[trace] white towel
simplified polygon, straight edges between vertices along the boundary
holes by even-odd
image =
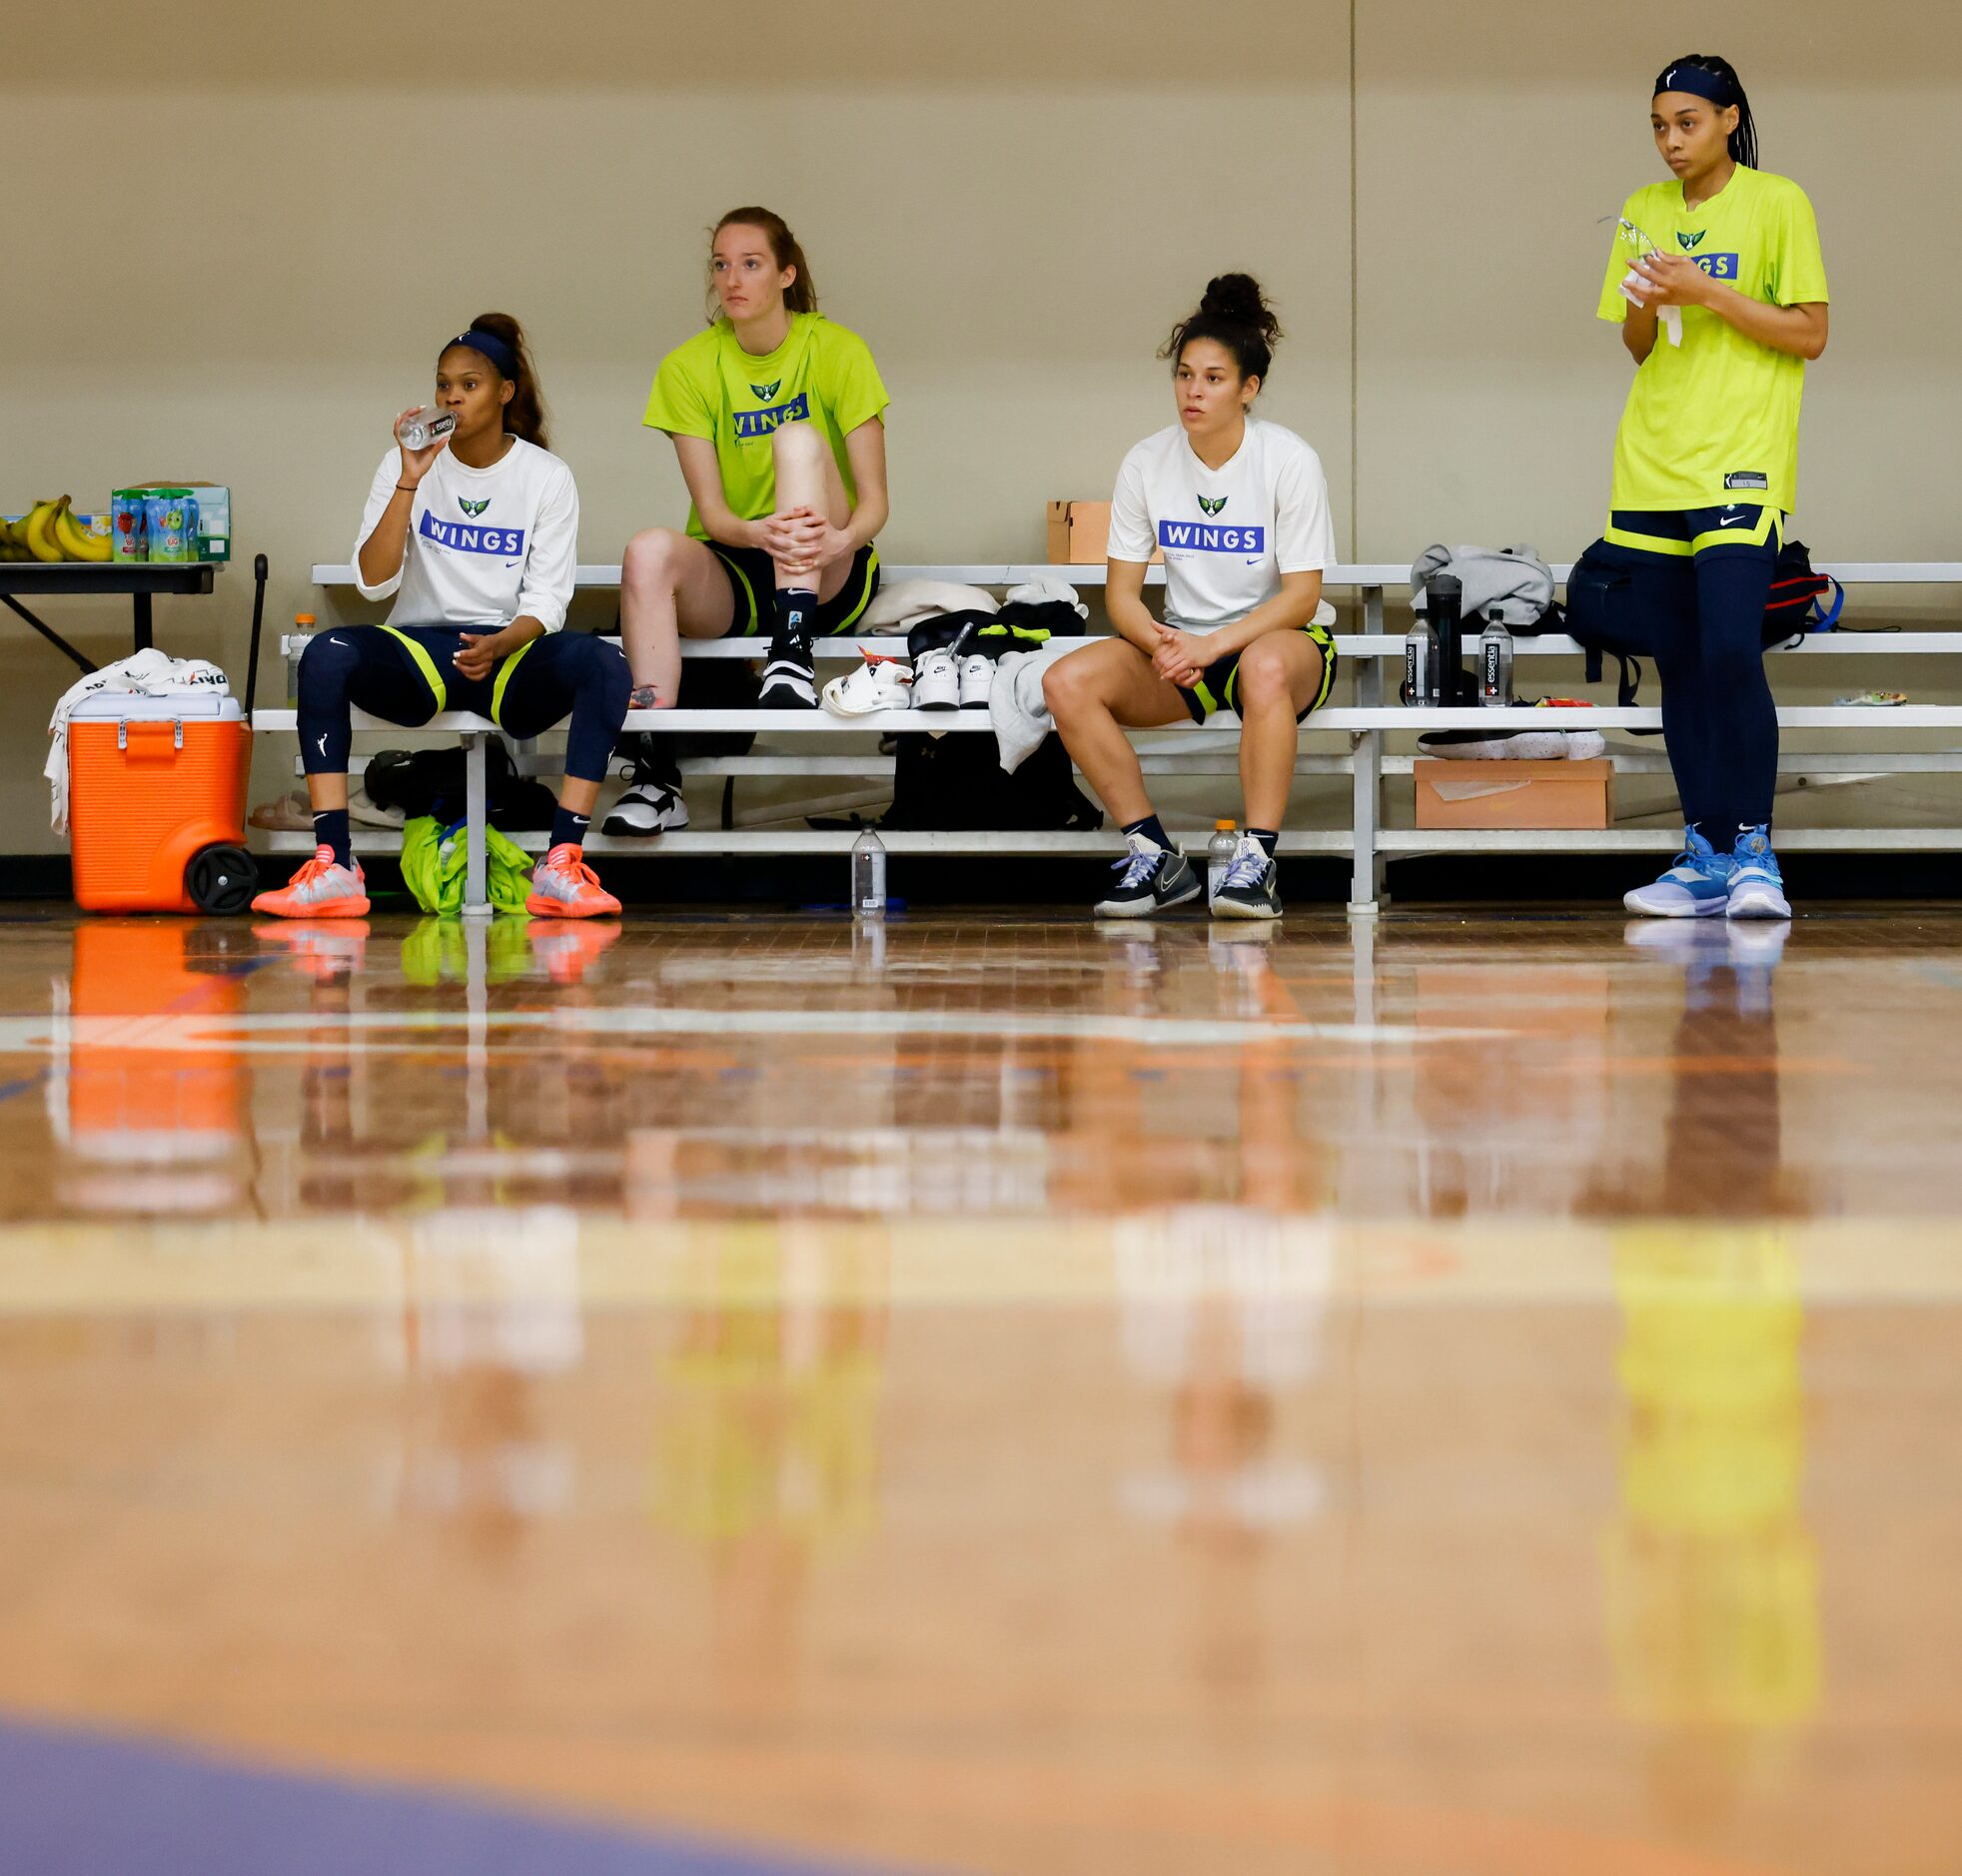
[[[1089,609],[1074,587],[1059,579],[1046,575],[1039,575],[1037,579],[1009,588],[1002,603],[1024,603],[1037,604],[1059,602],[1071,605],[1081,618],[1088,619]]]
[[[935,580],[918,579],[898,581],[881,587],[860,619],[860,629],[877,633],[901,633],[923,618],[965,610],[995,611],[998,603],[992,594],[979,587]]]
[[[221,668],[202,659],[176,659],[152,647],[85,675],[58,699],[47,729],[53,744],[43,772],[51,787],[51,827],[61,833],[68,828],[68,767],[66,734],[68,721],[75,708],[87,698],[108,691],[156,696],[177,693],[229,694],[229,681]]]
[[[989,693],[989,712],[998,741],[1001,768],[1012,774],[1056,727],[1043,694],[1043,673],[1056,656],[1026,651],[1006,654],[998,662]]]

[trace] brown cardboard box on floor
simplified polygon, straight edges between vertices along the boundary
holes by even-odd
[[[1107,557],[1111,504],[1108,500],[1050,500],[1046,505],[1048,563],[1054,565],[1101,564]],[[1155,549],[1151,560],[1159,562],[1163,556]]]
[[[1612,761],[1604,757],[1586,760],[1453,760],[1421,757],[1415,764],[1416,827],[1421,830],[1605,829],[1612,824]]]

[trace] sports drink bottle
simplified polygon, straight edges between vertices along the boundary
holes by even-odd
[[[1228,819],[1216,820],[1216,829],[1207,846],[1207,897],[1209,905],[1215,900],[1233,861],[1237,846],[1235,823]]]

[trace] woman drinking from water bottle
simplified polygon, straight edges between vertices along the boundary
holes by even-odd
[[[1686,825],[1683,852],[1659,880],[1625,894],[1626,909],[1645,916],[1790,917],[1770,836],[1778,750],[1778,717],[1761,657],[1765,606],[1796,484],[1797,429],[1806,363],[1821,356],[1828,338],[1827,285],[1812,206],[1795,182],[1759,170],[1752,109],[1734,68],[1715,55],[1686,55],[1663,70],[1652,88],[1650,131],[1671,178],[1636,191],[1624,205],[1597,312],[1614,323],[1637,368],[1616,436],[1608,532],[1590,555],[1628,578],[1639,609],[1656,623],[1664,735]]]
[[[254,910],[292,918],[356,917],[369,910],[364,877],[350,850],[347,774],[354,707],[403,726],[419,726],[446,709],[484,714],[515,738],[533,737],[569,715],[565,768],[546,855],[534,870],[526,909],[538,916],[587,917],[621,910],[582,860],[582,839],[628,704],[629,676],[621,651],[597,636],[562,630],[574,582],[579,501],[570,469],[547,450],[544,409],[525,338],[514,318],[486,313],[442,347],[437,364],[436,405],[455,430],[417,449],[401,438],[415,411],[397,419],[398,439],[376,472],[356,545],[357,586],[365,600],[395,599],[387,624],[336,628],[309,641],[299,672],[298,720],[318,843],[317,852],[285,888],[258,896]]]

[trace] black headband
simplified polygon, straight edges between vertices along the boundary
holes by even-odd
[[[504,379],[514,381],[521,375],[518,361],[513,351],[493,334],[473,327],[445,344],[442,353],[461,347],[476,351],[489,360]]]
[[[1739,99],[1734,80],[1689,63],[1683,63],[1668,68],[1656,79],[1652,96],[1670,92],[1696,95],[1721,108],[1737,104]]]

